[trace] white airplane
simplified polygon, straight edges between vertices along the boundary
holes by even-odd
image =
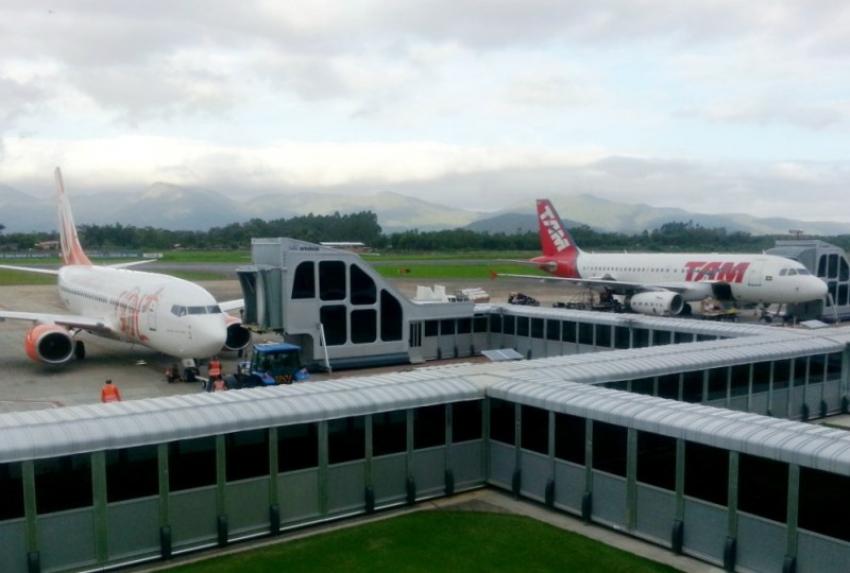
[[[226,313],[243,307],[242,299],[218,303],[208,291],[193,283],[166,275],[130,270],[125,268],[151,261],[138,261],[105,266],[93,265],[80,245],[69,202],[65,194],[61,173],[58,166],[55,171],[58,205],[60,244],[64,265],[58,270],[5,265],[0,268],[58,276],[58,288],[61,301],[72,314],[59,314],[0,310],[0,319],[31,321],[34,325],[26,334],[24,344],[27,355],[34,361],[50,364],[64,364],[74,357],[81,359],[85,357],[84,341],[74,339],[81,330],[100,336],[142,345],[177,358],[208,358],[224,350],[238,350],[250,343],[250,332],[241,325],[241,320]]]
[[[724,301],[761,304],[786,304],[823,300],[827,292],[826,283],[812,275],[801,263],[786,258],[762,254],[671,254],[587,253],[581,250],[567,231],[549,200],[537,200],[537,211],[542,255],[527,261],[514,261],[537,266],[554,276],[541,279],[545,281],[561,281],[608,292],[613,295],[623,296],[628,307],[635,312],[653,315],[676,315],[682,313],[687,301],[699,301],[709,297]],[[541,280],[540,276],[512,274],[497,275]]]

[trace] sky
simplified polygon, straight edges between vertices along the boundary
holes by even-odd
[[[61,165],[68,185],[78,193],[111,190],[138,191],[158,181],[216,190],[237,198],[272,192],[304,191],[357,194],[394,191],[457,207],[490,212],[537,196],[588,193],[611,199],[709,212],[732,212],[850,222],[850,73],[850,4],[841,1],[795,2],[690,1],[436,0],[427,2],[382,0],[283,2],[271,0],[95,1],[55,2],[0,0],[0,183],[37,195],[50,192],[53,166]]]

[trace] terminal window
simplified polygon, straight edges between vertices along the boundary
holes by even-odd
[[[482,435],[482,400],[473,401],[457,402],[452,405],[452,442],[455,443],[481,439]]]
[[[552,319],[546,321],[546,339],[552,341],[560,341],[560,322],[556,320],[550,320]]]
[[[549,415],[548,411],[539,408],[523,405],[521,409],[521,448],[543,454],[548,454],[548,429]]]
[[[470,318],[462,318],[457,320],[457,334],[470,334],[471,330],[472,323]]]
[[[850,477],[845,476],[801,466],[800,471],[799,500],[799,511],[798,524],[800,528],[846,541],[850,541],[850,522],[847,518],[846,512],[850,504]]]
[[[650,343],[649,342],[649,336],[650,332],[648,329],[634,328],[633,331],[633,348],[639,348],[648,347]]]
[[[540,318],[532,318],[531,321],[531,336],[534,338],[542,339],[544,335],[544,319]]]
[[[516,336],[529,336],[529,317],[517,317],[517,327]]]
[[[686,402],[695,403],[701,402],[703,399],[703,371],[692,371],[683,373],[682,386],[682,400]]]
[[[671,374],[658,377],[658,396],[664,398],[678,400],[679,394],[679,374]]]
[[[106,451],[107,501],[114,502],[157,495],[159,491],[158,451],[156,446],[137,447]]]
[[[773,389],[776,390],[788,388],[790,382],[791,360],[779,360],[774,362],[773,379]]]
[[[315,297],[315,283],[314,264],[311,260],[300,263],[297,267],[293,280],[292,295],[292,299],[311,299]]]
[[[612,339],[611,332],[611,325],[597,324],[596,327],[596,346],[604,348],[610,348]]]
[[[629,327],[619,326],[615,326],[614,338],[614,342],[615,348],[620,349],[629,349],[631,344],[630,339],[630,331]]]
[[[321,300],[343,300],[346,296],[346,266],[344,262],[340,261],[321,261],[319,264],[319,278],[320,296]]]
[[[579,329],[579,343],[585,345],[594,345],[594,327],[593,323],[579,323],[578,327]]]
[[[438,336],[439,332],[439,322],[436,320],[429,320],[425,321],[424,334],[425,337],[433,337]]]
[[[404,410],[380,413],[372,415],[372,432],[373,456],[380,456],[403,452],[407,450],[407,412]]]
[[[279,427],[277,431],[278,466],[278,472],[288,472],[318,467],[318,429],[316,423],[308,423]]]
[[[92,506],[92,491],[90,454],[80,454],[34,461],[37,514],[49,513],[83,507]]]
[[[328,452],[330,464],[336,464],[365,458],[365,422],[363,416],[341,419],[328,421]]]
[[[649,395],[654,395],[654,378],[649,377],[647,378],[642,378],[633,380],[631,386],[631,391],[634,393]]]
[[[555,457],[570,462],[581,465],[585,465],[585,447],[586,419],[568,414],[559,413],[555,413]]]
[[[570,343],[574,343],[577,341],[576,330],[577,327],[575,322],[569,321],[564,321],[562,324],[562,341]]]
[[[515,335],[515,323],[516,321],[514,315],[505,315],[503,323],[503,333],[507,335]]]
[[[804,386],[806,381],[808,367],[807,365],[808,357],[800,357],[794,359],[793,366],[793,376],[794,386]]]
[[[490,399],[490,438],[497,441],[512,445],[515,444],[515,417],[514,404],[503,400],[495,399]]]
[[[501,315],[494,314],[490,316],[490,332],[495,333],[502,333],[502,319]]]
[[[176,491],[212,485],[216,484],[216,444],[215,437],[196,438],[169,443],[169,487],[170,491]]]
[[[414,448],[419,449],[445,445],[446,441],[445,428],[445,406],[441,404],[437,405],[415,408],[413,412],[414,436]]]
[[[670,331],[662,330],[653,330],[653,342],[655,346],[666,345],[670,345],[672,336]]]
[[[362,305],[375,304],[377,297],[377,292],[375,284],[371,277],[357,265],[351,265],[350,270],[350,293],[351,303],[357,305]]]
[[[711,401],[716,400],[724,400],[727,396],[727,390],[729,373],[729,369],[725,366],[720,368],[714,368],[709,370],[709,383],[707,400]]]
[[[269,475],[269,460],[268,453],[269,449],[268,430],[262,429],[232,433],[225,436],[226,452],[226,481],[234,481]]]
[[[737,365],[732,367],[731,384],[730,392],[732,397],[741,396],[745,396],[749,393],[750,371],[750,365],[746,364],[747,365]]]
[[[23,488],[22,483],[22,472],[20,463],[2,463],[0,466],[0,492],[4,492],[0,496],[0,521],[19,518],[24,516]]]

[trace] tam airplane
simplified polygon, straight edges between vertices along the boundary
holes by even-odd
[[[827,292],[826,283],[814,276],[800,263],[786,258],[761,254],[726,254],[710,253],[688,254],[656,253],[637,254],[623,253],[588,253],[581,250],[566,229],[549,200],[537,200],[537,213],[542,255],[527,261],[515,261],[537,266],[553,275],[542,280],[567,282],[625,297],[625,303],[634,312],[653,315],[677,315],[685,311],[685,303],[712,297],[718,300],[760,304],[785,304],[823,300]],[[510,274],[499,275],[541,280],[539,276]]]
[[[126,268],[151,261],[139,261],[103,266],[93,265],[81,247],[59,168],[55,169],[57,190],[60,242],[64,265],[58,270],[4,265],[0,268],[56,275],[60,299],[71,314],[59,314],[0,310],[0,319],[21,320],[35,323],[26,334],[24,342],[26,354],[34,361],[56,365],[85,357],[85,345],[75,337],[81,330],[104,337],[142,345],[177,358],[208,358],[224,350],[238,350],[250,343],[250,332],[242,326],[239,319],[225,312],[243,307],[243,300],[236,300],[218,303],[208,291],[196,284],[172,276],[131,270]]]

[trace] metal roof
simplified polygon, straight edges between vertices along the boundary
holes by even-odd
[[[850,433],[821,426],[689,403],[574,383],[566,383],[556,386],[520,381],[509,381],[488,388],[488,396],[531,406],[683,439],[708,445],[846,475],[850,474]]]
[[[484,398],[483,385],[461,375],[463,368],[448,369],[423,369],[366,378],[355,378],[216,393],[206,393],[93,405],[0,414],[0,463],[151,444],[224,433],[338,418],[444,403]]]

